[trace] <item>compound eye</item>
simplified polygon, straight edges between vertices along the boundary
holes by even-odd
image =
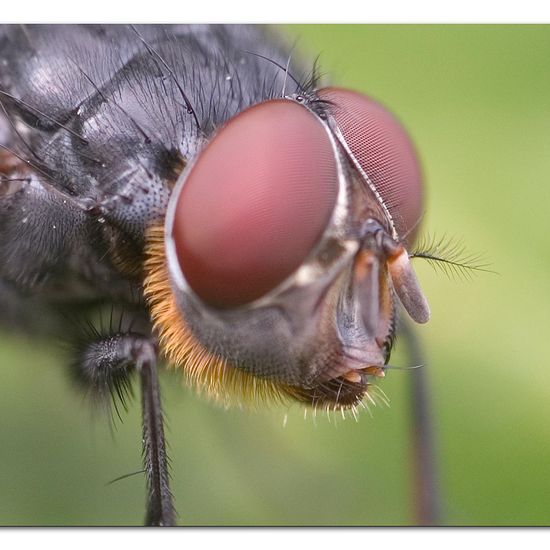
[[[255,106],[236,116],[218,133],[200,154],[188,173],[177,200],[172,233],[180,266],[189,285],[204,302],[216,307],[227,308],[243,305],[261,297],[281,283],[300,266],[319,240],[328,224],[335,205],[338,190],[336,162],[331,142],[321,122],[303,106],[289,100],[273,100]]]
[[[404,129],[392,114],[379,104],[367,96],[350,90],[335,88],[324,88],[319,93],[320,98],[331,103],[329,108],[350,150],[381,196],[393,219],[397,233],[410,244],[414,239],[415,229],[422,215],[423,199],[421,170],[412,142]]]

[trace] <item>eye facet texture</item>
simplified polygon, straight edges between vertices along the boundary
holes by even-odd
[[[197,295],[208,304],[223,308],[239,306],[260,298],[279,284],[299,267],[318,241],[327,225],[335,205],[338,189],[336,164],[330,139],[320,121],[303,106],[288,100],[273,100],[255,106],[236,116],[219,132],[200,154],[187,176],[177,201],[173,230],[178,260],[188,283]]]
[[[350,150],[381,196],[393,219],[399,236],[404,237],[411,230],[405,241],[410,242],[414,240],[414,229],[422,214],[423,200],[421,172],[413,145],[405,130],[389,111],[369,97],[354,91],[337,88],[325,88],[318,93],[321,99],[331,102],[329,108]]]

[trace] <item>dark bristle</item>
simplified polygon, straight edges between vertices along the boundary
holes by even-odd
[[[302,83],[301,86],[302,89],[307,96],[312,95],[314,91],[318,88],[321,80],[325,75],[320,70],[319,66],[319,62],[320,56],[318,55],[315,59],[311,70]]]
[[[36,113],[45,119],[51,122],[56,126],[66,131],[79,140],[84,144],[88,144],[87,140],[81,136],[72,129],[51,117],[39,109],[35,107],[5,91],[0,89],[0,95],[4,96],[8,98],[15,103],[24,107],[28,109],[32,112]]]
[[[297,91],[301,93],[305,91],[301,84],[299,80],[290,73],[289,68],[282,65],[275,60],[269,57],[263,55],[259,53],[250,51],[244,50],[244,54],[245,53],[252,55],[271,63],[277,67],[284,72],[285,76],[288,76],[295,83]]]
[[[202,129],[198,119],[197,114],[190,101],[187,95],[175,76],[174,71],[163,58],[142,36],[134,25],[130,25],[132,29],[138,37],[152,57],[162,64],[163,67],[167,70],[170,77],[173,81],[178,89],[182,97],[186,107],[187,113],[192,115],[199,131]]]
[[[286,390],[293,398],[314,408],[347,409],[352,408],[361,402],[368,388],[369,384],[351,382],[342,377],[338,377],[327,381],[312,388],[303,388],[295,386],[289,387]]]
[[[126,314],[124,310],[117,311],[112,307],[106,314],[100,313],[94,317],[79,317],[68,314],[64,315],[70,328],[65,344],[70,356],[70,374],[73,382],[91,402],[94,408],[108,412],[112,421],[116,417],[122,421],[122,411],[127,411],[129,401],[133,398],[132,377],[134,365],[128,355],[128,350],[134,340],[142,338],[139,334],[133,333],[130,329],[134,316]]]

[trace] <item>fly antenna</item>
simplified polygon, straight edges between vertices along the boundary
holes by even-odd
[[[462,240],[444,235],[441,238],[427,237],[421,240],[414,250],[409,255],[409,259],[420,258],[427,260],[434,269],[438,269],[444,272],[450,278],[459,278],[470,279],[475,272],[498,273],[488,268],[490,264],[486,263],[482,254],[468,252]]]

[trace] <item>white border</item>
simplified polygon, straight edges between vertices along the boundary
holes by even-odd
[[[546,545],[537,544],[537,548],[548,547],[548,529],[498,529],[476,528],[468,529],[446,528],[442,529],[414,528],[391,529],[385,528],[307,528],[257,529],[236,528],[152,529],[134,528],[130,529],[9,529],[0,532],[0,543],[5,548],[19,548],[23,546],[33,548],[49,548],[55,546],[56,550],[74,550],[75,546],[80,550],[97,550],[99,544],[109,548],[129,548],[133,550],[160,548],[164,550],[204,549],[213,548],[226,550],[289,549],[298,548],[302,549],[329,550],[352,548],[413,549],[432,550],[453,550],[496,548],[500,550],[521,548],[546,540]]]
[[[428,0],[386,0],[379,2],[364,0],[339,0],[335,2],[283,0],[233,0],[226,2],[187,0],[159,0],[138,2],[127,0],[94,0],[90,1],[30,0],[23,1],[3,0],[0,6],[0,22],[48,22],[52,23],[93,22],[174,23],[178,22],[243,23],[461,23],[537,23],[550,22],[550,3],[543,0],[523,0],[519,2],[488,0],[462,0],[455,2]]]

